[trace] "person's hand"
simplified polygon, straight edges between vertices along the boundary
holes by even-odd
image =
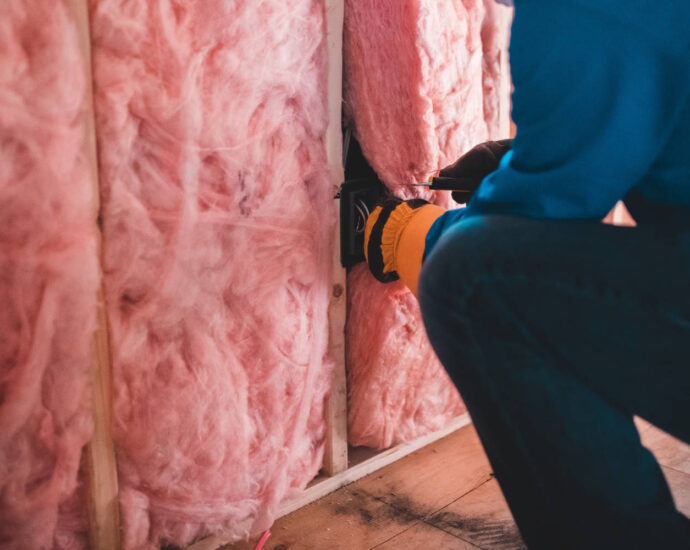
[[[364,253],[371,272],[379,282],[392,282],[399,279],[399,275],[396,270],[396,243],[399,239],[399,234],[404,230],[416,209],[429,203],[423,199],[403,200],[395,197],[386,199],[384,203],[376,207],[366,221],[364,243]]]
[[[437,218],[443,214],[444,209],[420,199],[406,200],[391,198],[375,208],[366,222],[364,243],[366,260],[372,274],[381,282],[391,282],[400,279],[416,296],[419,274],[421,269],[427,233]]]
[[[471,180],[472,188],[469,190],[474,193],[484,178],[497,169],[502,158],[510,149],[512,145],[512,139],[505,139],[505,140],[485,142],[476,146],[462,156],[454,163],[440,170],[439,176],[450,177],[460,177]],[[453,199],[460,203],[467,202],[467,194],[453,193]]]

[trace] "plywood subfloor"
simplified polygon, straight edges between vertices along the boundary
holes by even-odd
[[[452,549],[508,549],[525,548],[472,425],[470,425],[372,474],[278,520],[271,529],[272,534],[265,547],[269,550],[326,549],[361,550],[413,550],[425,548]],[[662,465],[679,508],[690,516],[690,447],[679,442],[648,424],[639,421],[638,426],[644,443],[653,451]],[[254,550],[254,541],[226,546],[224,550]]]

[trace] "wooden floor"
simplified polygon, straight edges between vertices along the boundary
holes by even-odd
[[[277,521],[271,529],[271,536],[264,548],[270,550],[307,549],[381,550],[452,549],[506,549],[525,548],[474,430],[470,425],[340,490]],[[690,448],[647,424],[638,422],[643,442],[654,452],[662,466],[680,510],[690,516]],[[240,543],[225,547],[225,550],[253,550],[255,543]]]

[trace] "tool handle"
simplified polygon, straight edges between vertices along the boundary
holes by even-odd
[[[472,193],[476,187],[476,178],[446,177],[448,176],[437,176],[431,178],[429,188],[432,190],[446,190]]]
[[[476,179],[470,178],[451,177],[440,176],[431,178],[429,188],[432,190],[448,190],[452,191],[454,200],[462,204],[466,204],[471,198],[476,188],[477,183]]]

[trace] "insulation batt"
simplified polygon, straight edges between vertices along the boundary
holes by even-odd
[[[399,442],[411,440],[426,432],[442,428],[447,421],[457,416],[466,410],[454,386],[438,361],[426,337],[417,300],[401,282],[392,283],[383,292],[370,282],[370,275],[367,267],[362,263],[354,268],[348,277],[350,317],[347,326],[349,361],[349,399],[348,420],[349,437],[353,444],[384,448]],[[367,336],[363,337],[362,331],[352,320],[352,315],[365,315],[387,330],[370,327]],[[361,304],[366,304],[366,314],[360,312]]]
[[[0,490],[0,548],[9,549],[77,548],[84,545],[85,520],[78,490],[78,472],[81,453],[92,432],[90,393],[90,343],[96,324],[96,300],[99,278],[95,233],[95,191],[85,139],[87,125],[85,61],[81,56],[77,28],[67,2],[38,0],[3,0],[0,4]]]
[[[268,528],[280,501],[313,479],[321,464],[324,436],[323,405],[332,369],[327,350],[332,225],[335,218],[325,150],[327,61],[323,2],[319,0],[139,0],[92,0],[91,12],[104,236],[106,304],[111,327],[114,386],[114,435],[117,454],[125,548],[152,548],[161,545],[184,545],[215,532],[238,539]]]
[[[403,198],[420,196],[446,207],[456,207],[447,193],[435,193],[408,184],[425,180],[431,173],[450,163],[478,143],[507,136],[501,135],[499,85],[501,78],[501,51],[506,45],[511,11],[491,0],[346,0],[344,40],[345,104],[347,116],[368,161],[391,191]],[[427,342],[416,301],[400,284],[380,285],[362,265],[349,273],[348,351],[349,443],[384,448],[439,428],[465,408]]]

